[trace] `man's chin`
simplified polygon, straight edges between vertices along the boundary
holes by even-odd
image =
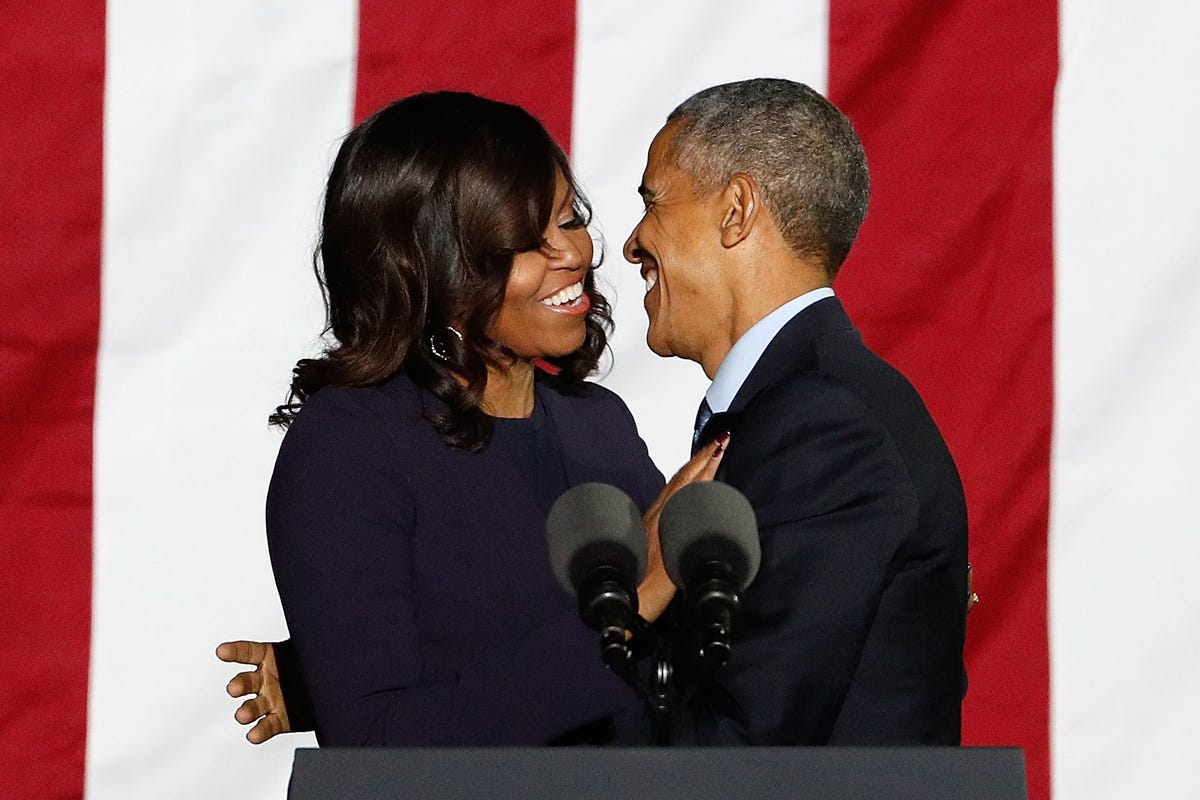
[[[646,342],[649,349],[657,355],[663,357],[673,357],[675,354],[663,339],[655,335],[653,329],[647,332]]]

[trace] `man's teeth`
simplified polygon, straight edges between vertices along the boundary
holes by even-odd
[[[580,298],[584,292],[582,280],[561,290],[557,293],[540,301],[542,304],[553,307],[572,303]]]
[[[645,278],[645,292],[648,293],[653,289],[657,282],[657,271],[651,270],[646,273]]]

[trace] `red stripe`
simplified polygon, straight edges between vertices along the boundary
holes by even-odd
[[[830,22],[830,91],[832,99],[852,117],[865,143],[874,179],[870,214],[838,285],[870,343],[914,380],[944,432],[961,470],[967,494],[977,589],[983,599],[969,621],[967,650],[970,687],[964,711],[965,743],[1019,745],[1025,749],[1032,798],[1049,798],[1049,687],[1046,568],[1052,392],[1052,111],[1057,68],[1057,3],[1047,0],[1011,4],[977,0],[932,5],[914,0],[883,0],[869,4],[832,0]]]
[[[100,305],[100,235],[102,192],[102,122],[105,55],[105,3],[94,0],[48,0],[37,3],[6,4],[0,35],[0,152],[6,153],[0,183],[5,211],[0,217],[0,299],[0,431],[4,468],[0,476],[0,606],[0,783],[5,798],[79,798],[83,792],[91,603],[92,529],[92,426]]]
[[[465,90],[522,106],[539,118],[562,146],[569,149],[575,42],[575,3],[545,3],[538,0],[509,0],[503,3],[483,3],[460,0],[434,4],[389,2],[385,0],[361,0],[356,119],[364,118],[393,99],[420,91],[443,89]]]

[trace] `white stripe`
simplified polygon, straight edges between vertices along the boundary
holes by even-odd
[[[1195,365],[1200,349],[1200,205],[1195,198],[1200,172],[1200,94],[1200,51],[1195,42],[1200,13],[1195,5],[1156,0],[1134,4],[1105,0],[1063,0],[1060,22],[1062,68],[1056,112],[1056,396],[1050,564],[1054,795],[1058,800],[1198,796],[1200,783],[1195,777],[1196,721],[1200,714],[1200,625],[1200,538],[1196,534],[1197,454],[1200,450],[1200,373]]]
[[[669,112],[691,93],[715,84],[761,76],[793,78],[825,92],[828,60],[828,6],[827,1],[759,2],[734,6],[715,0],[673,0],[649,3],[639,0],[582,0],[578,3],[575,96],[572,139],[574,163],[596,209],[596,219],[606,241],[606,267],[601,271],[616,305],[617,330],[611,342],[616,364],[605,382],[628,402],[659,466],[668,476],[687,459],[695,411],[709,382],[696,364],[654,356],[645,346],[646,317],[642,308],[643,284],[638,272],[621,257],[621,248],[642,210],[637,192],[649,143]]]
[[[336,140],[351,121],[357,5],[350,0],[287,2],[113,0],[108,6],[102,324],[95,454],[95,588],[86,790],[89,799],[283,797],[293,749],[312,737],[284,737],[260,749],[246,743],[230,717],[238,704],[221,693],[233,669],[217,661],[212,650],[222,638],[283,636],[284,628],[266,554],[262,503],[279,436],[265,428],[266,414],[284,398],[290,366],[312,346],[323,317],[309,262],[322,184]]]

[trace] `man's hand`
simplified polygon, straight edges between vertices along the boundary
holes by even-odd
[[[660,616],[674,596],[676,588],[667,574],[663,563],[658,528],[662,510],[668,499],[684,486],[694,482],[713,480],[729,439],[729,434],[723,434],[714,441],[699,451],[674,475],[648,510],[643,519],[648,542],[648,564],[646,576],[638,588],[639,615],[651,623]]]
[[[246,734],[246,739],[254,744],[261,744],[277,734],[291,731],[287,710],[284,704],[276,662],[274,646],[270,643],[239,640],[220,644],[216,651],[217,657],[226,662],[254,665],[257,669],[236,674],[227,686],[227,693],[234,698],[253,695],[238,708],[234,715],[235,720],[244,725],[258,721]]]

